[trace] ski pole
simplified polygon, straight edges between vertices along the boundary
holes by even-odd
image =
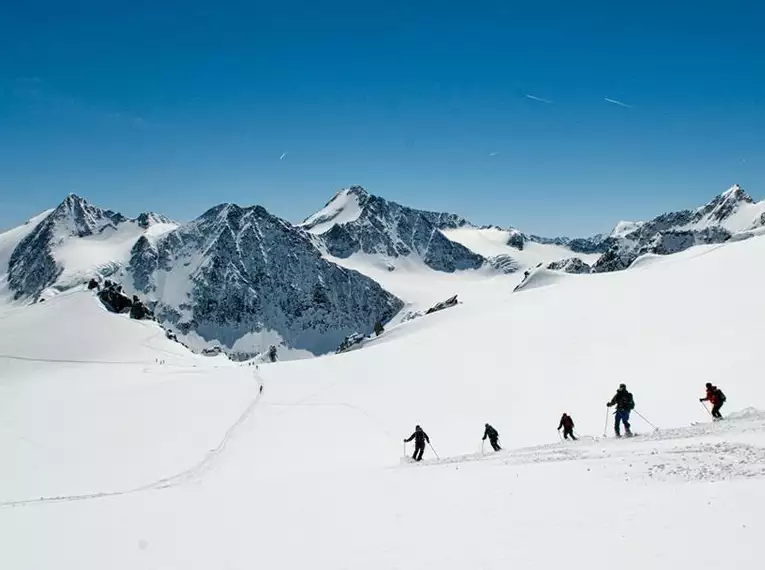
[[[481,453],[483,456],[484,452],[484,448],[485,442],[486,441],[482,440],[481,449]]]
[[[607,429],[608,423],[609,409],[607,406],[606,411],[604,428],[603,437],[607,437]]]
[[[438,460],[439,459],[440,461],[440,458],[436,451],[433,447],[431,443],[429,441],[428,444],[429,445],[436,456]]]
[[[706,405],[703,401],[700,401],[700,403],[705,410],[710,416],[714,417]]]
[[[563,442],[563,437],[560,431],[561,430],[557,430],[557,432],[559,436],[560,441]]]
[[[636,414],[640,417],[649,425],[654,428],[655,432],[656,431],[660,430],[653,424],[649,421],[641,414],[636,410],[634,410]]]

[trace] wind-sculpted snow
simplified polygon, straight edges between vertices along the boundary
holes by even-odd
[[[267,350],[269,340],[252,336],[253,346],[244,347],[240,340],[253,332],[276,333],[286,346],[319,354],[334,350],[346,336],[352,333],[370,334],[376,321],[387,323],[403,306],[403,302],[385,291],[375,282],[357,272],[340,267],[325,260],[305,232],[270,214],[261,207],[243,208],[230,203],[213,208],[196,220],[167,235],[154,244],[143,238],[133,248],[130,266],[134,287],[156,303],[155,312],[160,319],[186,336],[193,332],[206,342],[214,341],[230,348]]]

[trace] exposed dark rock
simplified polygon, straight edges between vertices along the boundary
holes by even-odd
[[[449,308],[456,306],[458,303],[458,297],[459,296],[455,295],[444,301],[438,303],[432,307],[427,310],[425,314],[429,314]]]
[[[591,267],[579,258],[573,257],[549,263],[547,269],[574,274],[586,274],[591,272]]]

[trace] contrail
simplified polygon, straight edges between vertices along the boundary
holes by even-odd
[[[280,156],[279,160],[283,160],[287,155],[287,153],[285,152]]]
[[[627,108],[632,108],[632,105],[627,104],[617,100],[608,98],[604,98],[605,101],[620,106]]]
[[[550,104],[553,102],[530,94],[526,94],[525,97],[529,99],[545,103]]]

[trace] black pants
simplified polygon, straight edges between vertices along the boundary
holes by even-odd
[[[501,448],[498,443],[498,440],[496,439],[491,439],[490,437],[490,443],[494,451],[498,451],[502,449]]]
[[[568,439],[570,435],[572,440],[576,440],[578,439],[574,436],[573,429],[567,428],[564,427],[563,436],[564,434],[564,439]]]
[[[720,408],[722,407],[723,403],[719,403],[714,405],[711,412],[714,418],[718,418],[718,419],[722,418],[722,416],[720,412]]]
[[[425,448],[424,444],[420,445],[419,444],[415,444],[415,450],[413,455],[413,459],[416,461],[420,461],[422,458]]]

